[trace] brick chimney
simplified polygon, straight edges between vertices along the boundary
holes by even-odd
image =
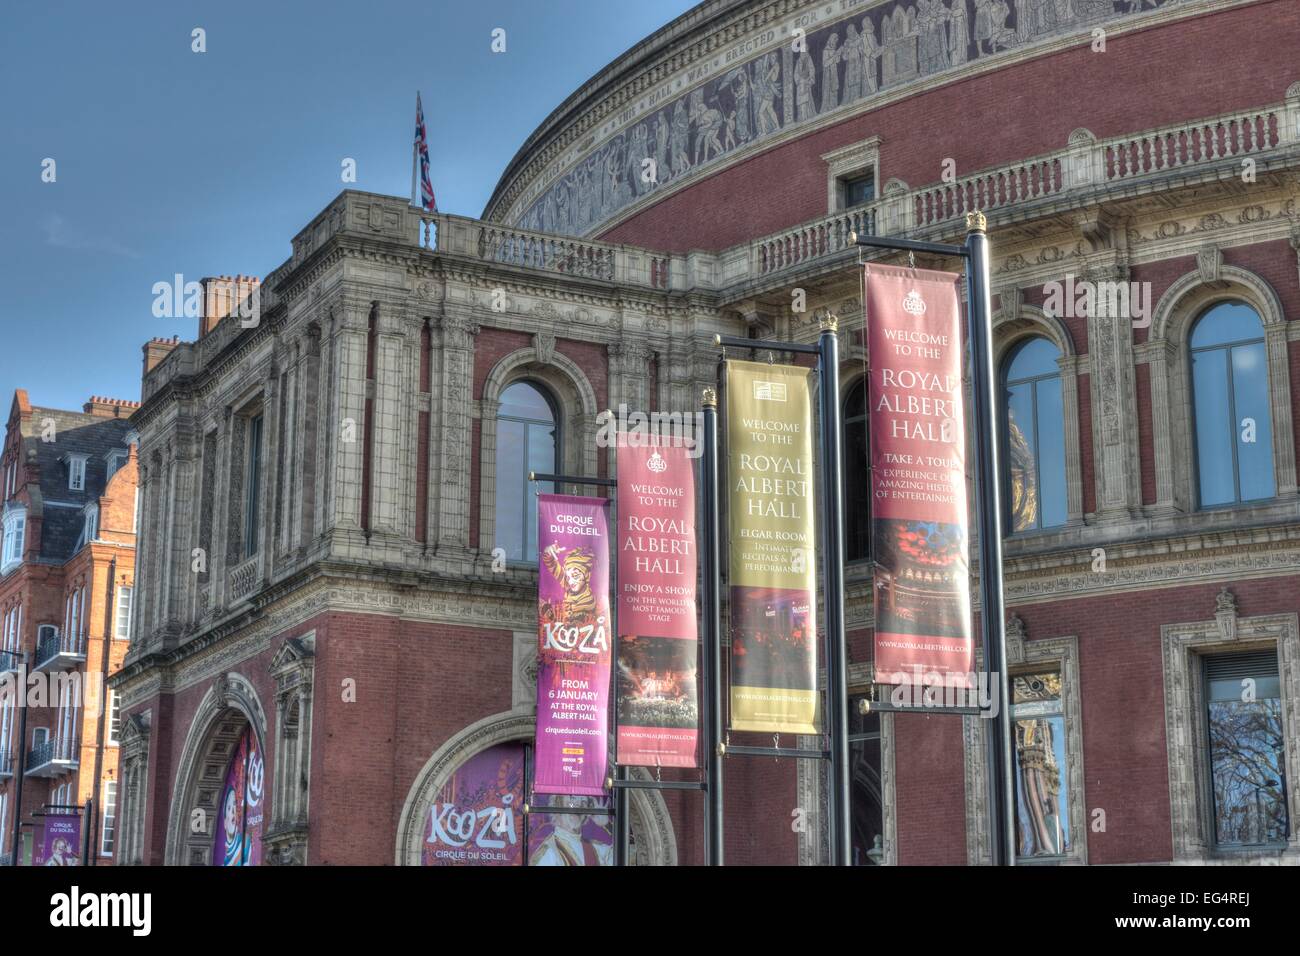
[[[174,349],[181,343],[178,335],[169,339],[156,337],[152,339],[142,347],[144,358],[144,373],[146,374],[154,368]]]
[[[127,418],[142,404],[138,401],[124,400],[98,396],[92,396],[83,406],[84,413],[103,418]]]
[[[203,309],[199,324],[199,335],[200,339],[210,332],[221,320],[227,317],[251,296],[260,286],[260,278],[252,276],[237,275],[208,277],[201,280],[203,291]]]

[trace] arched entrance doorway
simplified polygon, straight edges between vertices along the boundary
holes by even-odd
[[[191,724],[181,756],[169,816],[166,861],[168,865],[211,865],[238,866],[259,865],[262,861],[262,834],[267,818],[267,769],[265,763],[265,721],[263,710],[250,681],[233,672],[218,679],[202,701]]]
[[[522,811],[527,760],[534,733],[534,715],[513,712],[489,717],[465,729],[437,750],[418,776],[405,802],[399,823],[395,862],[399,865],[610,865],[613,861],[613,829],[610,817],[600,814],[532,814],[525,820]],[[675,865],[677,857],[676,840],[665,802],[656,791],[632,790],[629,800],[634,861],[639,865]],[[544,797],[552,806],[588,807],[585,798]]]

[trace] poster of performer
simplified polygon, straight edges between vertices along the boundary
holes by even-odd
[[[614,818],[608,811],[610,803],[608,798],[560,797],[547,804],[562,807],[590,807],[597,812],[591,814],[545,813],[536,808],[530,816],[528,844],[528,866],[614,866]]]
[[[864,297],[868,344],[869,386],[868,390],[875,617],[875,672],[878,683],[942,683],[969,689],[973,680],[973,648],[970,613],[969,534],[965,472],[965,434],[957,274],[873,265],[865,266]]]
[[[621,435],[618,447],[617,547],[618,551],[618,624],[620,632],[617,668],[618,762],[625,765],[696,768],[699,718],[697,679],[698,635],[696,604],[697,545],[695,527],[695,490],[693,466],[684,446],[660,439]]]
[[[42,840],[36,851],[37,855],[33,862],[35,866],[77,866],[81,864],[81,835],[82,817],[79,813],[64,814],[48,814],[43,818],[44,828]]]
[[[540,657],[534,791],[538,793],[581,795],[605,794],[611,649],[608,503],[599,499],[546,494],[538,497],[539,579],[538,634]]]
[[[735,361],[727,364],[726,393],[730,551],[731,725],[733,730],[802,734],[817,734],[815,562],[815,510],[810,369]]]

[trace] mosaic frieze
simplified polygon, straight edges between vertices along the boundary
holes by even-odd
[[[704,82],[677,95],[682,77],[646,97],[644,113],[638,120],[635,106],[599,132],[600,146],[584,150],[516,219],[520,227],[543,232],[585,236],[646,195],[710,167],[732,153],[872,96],[979,60],[1130,15],[1197,0],[898,0],[869,7],[863,0],[837,0],[801,16],[806,34],[798,52],[787,30],[774,28],[690,70],[686,85],[705,74]],[[742,62],[736,52],[763,46],[770,48]]]

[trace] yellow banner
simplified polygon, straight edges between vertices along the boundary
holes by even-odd
[[[727,472],[730,543],[731,730],[815,735],[817,726],[815,587],[815,509],[811,399],[812,371],[804,368],[735,361],[727,363],[725,400],[727,419]]]

